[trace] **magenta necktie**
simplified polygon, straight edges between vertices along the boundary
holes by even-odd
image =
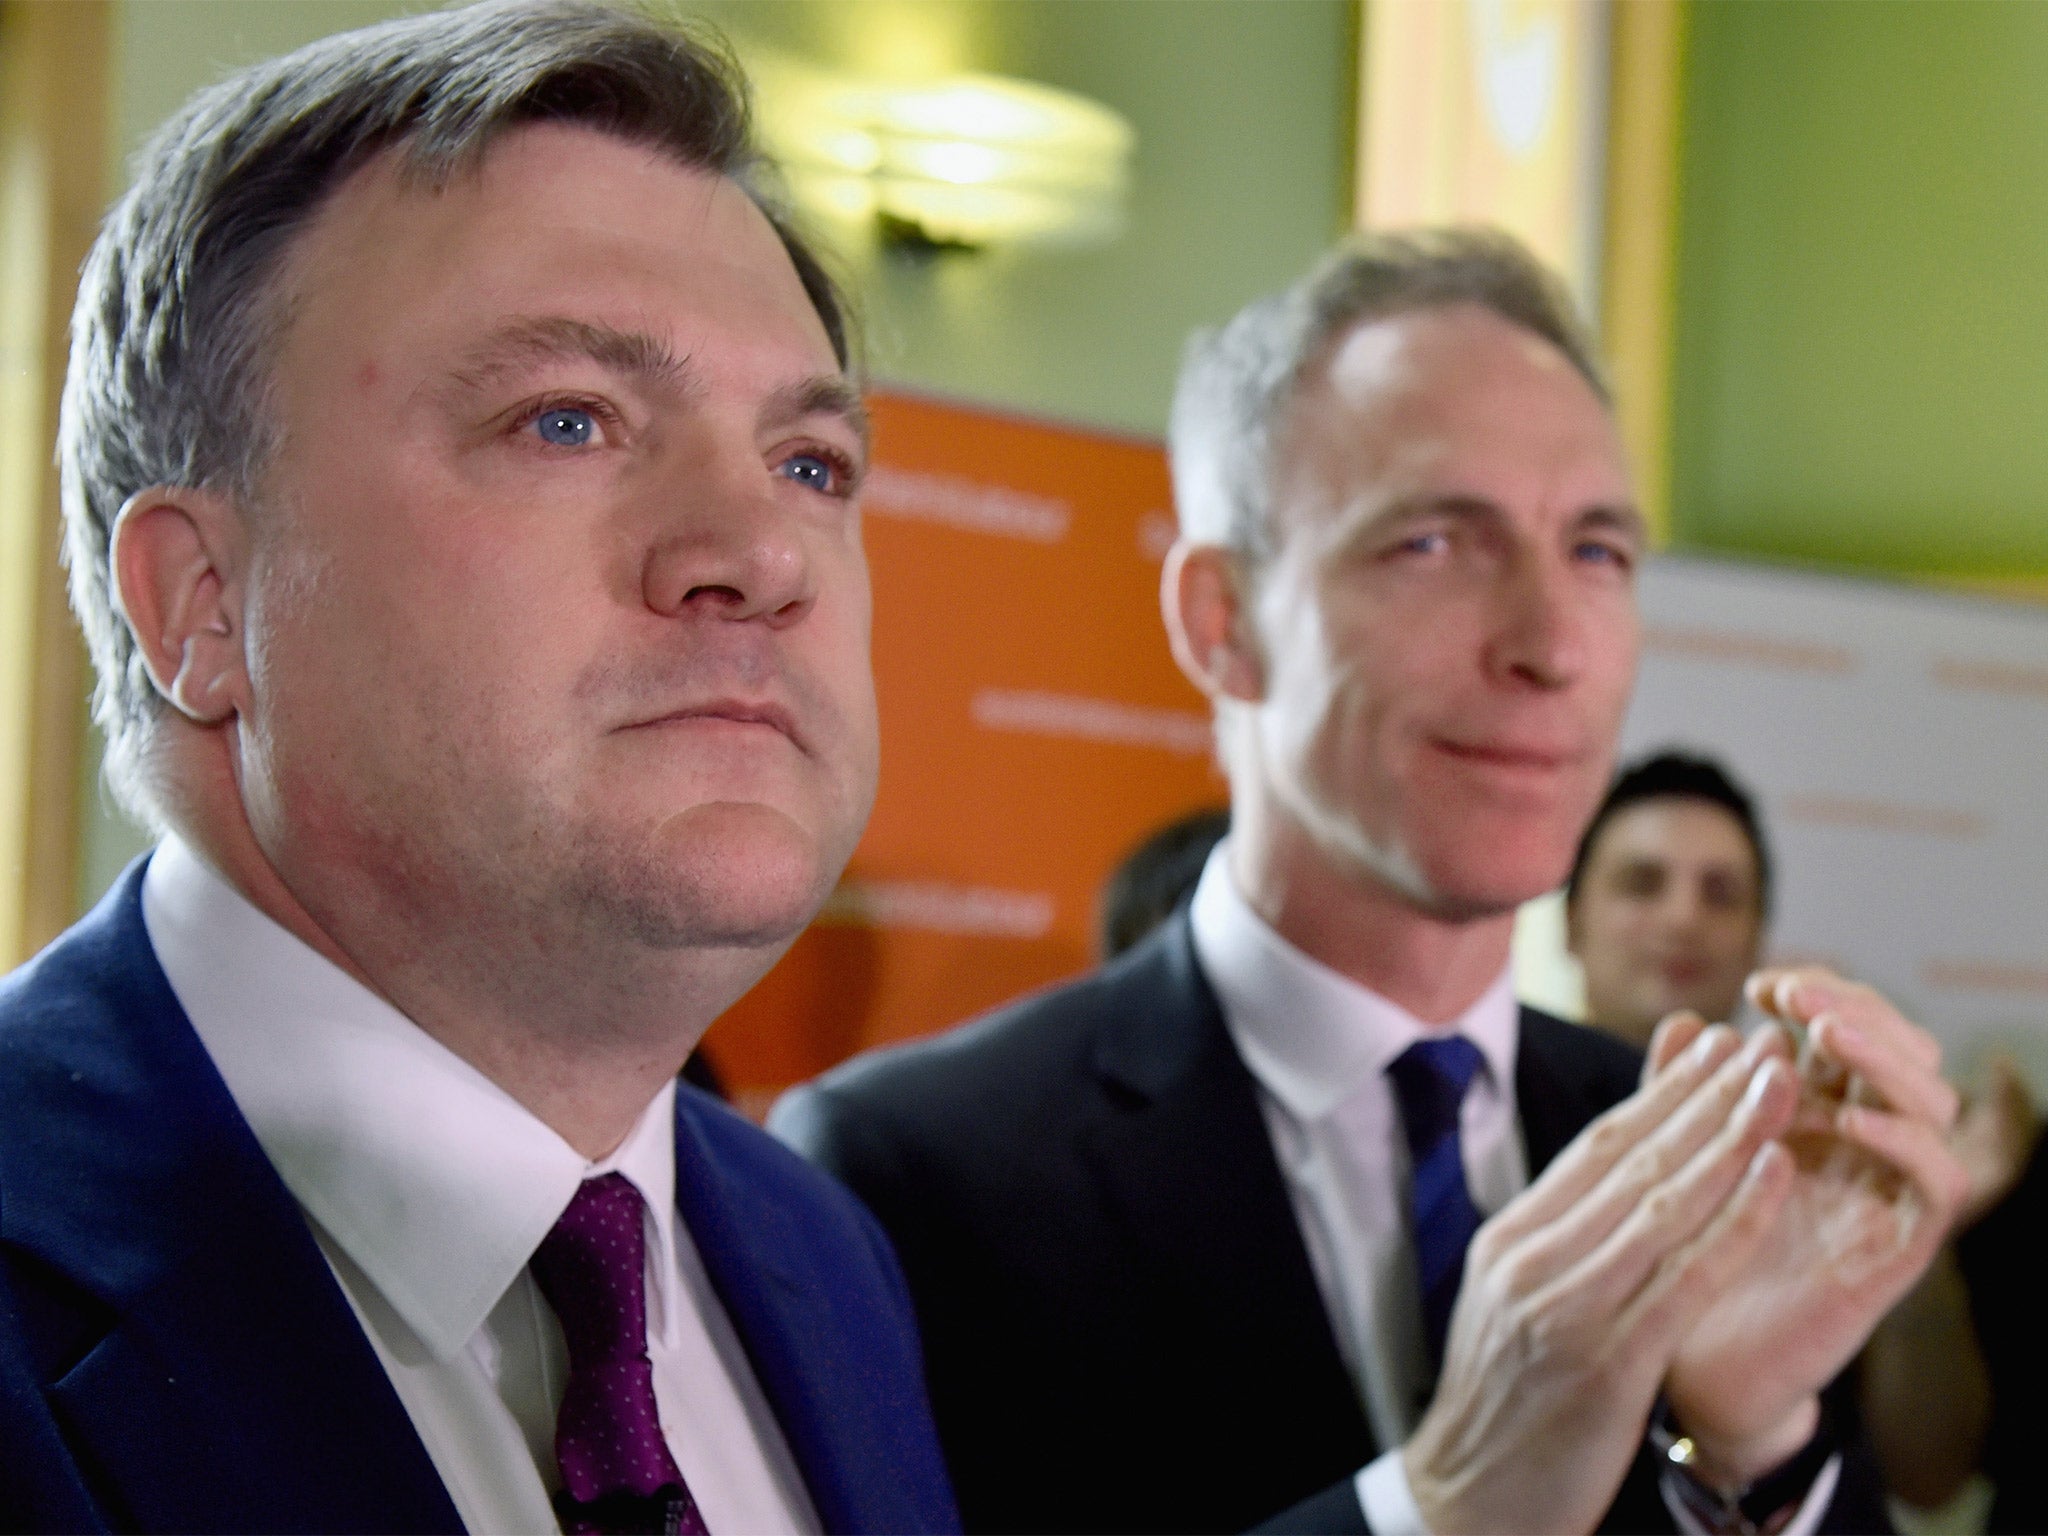
[[[567,1536],[709,1536],[708,1528],[666,1444],[659,1420],[646,1337],[643,1202],[637,1189],[620,1173],[585,1181],[532,1259],[534,1277],[560,1321],[569,1354],[569,1375],[556,1423],[556,1452],[563,1486],[554,1501]]]

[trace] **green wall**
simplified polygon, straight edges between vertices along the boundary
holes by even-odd
[[[729,32],[742,51],[763,43],[821,64],[900,69],[919,66],[1017,75],[1078,91],[1123,112],[1138,133],[1129,224],[1114,244],[1082,252],[949,255],[919,263],[858,243],[840,253],[872,332],[871,364],[879,378],[1143,434],[1161,432],[1183,337],[1193,325],[1226,317],[1251,296],[1292,279],[1348,221],[1354,23],[1352,0],[701,0],[678,7]],[[114,140],[126,153],[192,89],[232,66],[411,8],[376,0],[128,0],[122,5]]]
[[[1917,574],[2048,574],[2048,5],[1993,3],[1740,3],[1700,0],[1692,6],[1686,97],[1674,406],[1674,534],[1685,545]]]
[[[840,256],[870,332],[870,363],[878,379],[1113,429],[1149,434],[1162,431],[1183,338],[1194,325],[1224,319],[1251,296],[1289,282],[1348,222],[1355,13],[1351,0],[702,0],[679,8],[729,31],[742,53],[763,44],[820,64],[891,70],[980,70],[1035,79],[1095,97],[1129,117],[1138,134],[1128,226],[1115,243],[1086,252],[949,255],[918,263],[855,240]],[[112,134],[123,169],[135,146],[193,90],[231,67],[413,8],[385,0],[124,0],[119,9]],[[95,752],[81,833],[81,900],[92,900],[143,842],[100,793]]]
[[[1355,23],[1347,0],[810,0],[745,0],[693,8],[727,26],[743,45],[753,37],[820,61],[888,68],[924,40],[952,67],[1021,76],[1079,92],[1115,108],[1134,124],[1137,140],[1128,227],[1114,244],[1074,253],[986,253],[911,262],[866,245],[843,251],[869,318],[876,376],[1066,419],[1148,434],[1161,433],[1182,344],[1191,327],[1225,318],[1252,296],[1290,281],[1348,224]]]

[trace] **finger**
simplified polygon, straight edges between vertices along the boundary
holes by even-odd
[[[1932,1035],[1907,1020],[1876,989],[1847,980],[1822,967],[1768,968],[1750,977],[1745,989],[1752,1003],[1761,1010],[1806,1027],[1824,1012],[1836,1012],[1877,1038],[1894,1043],[1898,1049],[1931,1069],[1938,1067],[1942,1051]]]
[[[1939,1070],[1942,1054],[1940,1042],[1928,1031],[1904,1017],[1883,994],[1871,988],[1844,983],[1829,1000],[1826,1007],[1815,1014],[1816,1019],[1826,1013],[1835,1013],[1867,1035],[1931,1072]]]
[[[1752,1006],[1766,1013],[1793,1019],[1792,1005],[1798,978],[1803,975],[1816,978],[1830,974],[1817,967],[1795,967],[1773,966],[1761,968],[1747,978],[1744,988],[1745,996]]]
[[[1717,1155],[1732,1159],[1727,1170],[1731,1181],[1758,1141],[1782,1128],[1797,1097],[1794,1075],[1766,1046],[1746,1045],[1578,1200],[1542,1226],[1524,1233],[1503,1255],[1514,1267],[1508,1284],[1525,1293],[1584,1261],[1623,1224],[1645,1211],[1683,1223],[1681,1213],[1666,1213],[1671,1188],[1685,1177],[1694,1159],[1720,1135],[1730,1138]],[[1774,1089],[1759,1085],[1759,1067],[1773,1063],[1772,1079],[1782,1090],[1767,1103],[1772,1123],[1758,1129],[1753,1099]],[[1694,1208],[1693,1214],[1703,1222],[1712,1208]],[[1732,1142],[1746,1138],[1749,1146],[1738,1148]]]
[[[1845,1140],[1859,1146],[1897,1171],[1920,1195],[1944,1226],[1968,1195],[1969,1174],[1938,1133],[1923,1122],[1877,1108],[1851,1104],[1837,1110],[1835,1130]]]
[[[1858,1076],[1876,1093],[1884,1105],[1934,1126],[1944,1133],[1952,1126],[1961,1104],[1956,1090],[1921,1061],[1902,1055],[1893,1043],[1876,1038],[1860,1025],[1851,1023],[1832,1010],[1816,1017],[1810,1034],[1818,1053]]]
[[[1661,1124],[1743,1046],[1738,1034],[1724,1026],[1710,1026],[1662,1073],[1618,1105],[1596,1118],[1551,1164],[1533,1184],[1487,1223],[1480,1236],[1496,1249],[1550,1223],[1572,1207],[1607,1174],[1609,1170]]]
[[[1693,1010],[1681,1010],[1666,1017],[1655,1028],[1647,1051],[1641,1080],[1645,1083],[1666,1067],[1697,1039],[1706,1026],[1704,1018]]]
[[[1618,1313],[1617,1335],[1638,1349],[1669,1355],[1706,1311],[1741,1273],[1780,1214],[1793,1185],[1794,1161],[1780,1142],[1765,1142],[1751,1157],[1737,1188],[1703,1229],[1663,1261],[1633,1300]]]
[[[1795,1073],[1783,1060],[1767,1053],[1730,1102],[1721,1091],[1721,1075],[1666,1130],[1676,1136],[1684,1118],[1699,1117],[1698,1138],[1673,1172],[1647,1184],[1626,1164],[1565,1219],[1526,1243],[1514,1256],[1527,1274],[1558,1275],[1579,1300],[1611,1316],[1645,1284],[1658,1265],[1705,1227],[1735,1190],[1759,1147],[1789,1124],[1798,1095]]]

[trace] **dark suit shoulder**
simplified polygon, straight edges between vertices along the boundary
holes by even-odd
[[[1617,1101],[1633,1092],[1641,1075],[1642,1052],[1607,1032],[1561,1019],[1526,1005],[1521,1009],[1522,1049],[1538,1051],[1555,1069],[1594,1090],[1612,1093]]]
[[[1070,1122],[1090,1097],[1076,1090],[1094,1076],[1108,1040],[1131,1022],[1186,1009],[1188,990],[1185,934],[1172,924],[1106,968],[1024,998],[931,1038],[866,1052],[783,1096],[768,1119],[769,1130],[824,1167],[846,1177],[851,1163],[878,1153],[877,1139],[945,1147],[955,1154],[970,1148],[998,1149],[1014,1145],[1018,1134],[1050,1133]]]
[[[153,1213],[188,1198],[192,1171],[161,1152],[166,1144],[197,1145],[209,1152],[255,1150],[226,1091],[184,1018],[147,942],[140,906],[143,861],[137,861],[90,914],[0,983],[0,1239],[47,1252],[94,1253],[114,1265],[107,1243],[120,1245],[119,1214],[108,1215],[103,1187],[96,1202],[77,1197],[94,1174],[111,1169],[138,1206]],[[109,1136],[107,1127],[148,1127],[149,1135]]]
[[[145,979],[118,940],[119,907],[133,902],[139,914],[139,866],[120,882],[101,907],[18,968],[0,978],[0,1058],[9,1069],[0,1073],[0,1128],[16,1123],[6,1110],[17,1106],[27,1111],[43,1103],[35,1083],[22,1075],[58,1065],[83,1072],[102,1043],[93,1033],[71,1027],[85,1014],[101,1017],[142,1000],[134,995]]]

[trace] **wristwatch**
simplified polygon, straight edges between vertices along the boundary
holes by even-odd
[[[1667,1489],[1705,1530],[1716,1536],[1775,1536],[1797,1515],[1815,1482],[1840,1447],[1824,1402],[1813,1436],[1797,1454],[1763,1476],[1743,1486],[1731,1489],[1708,1481],[1700,1474],[1700,1455],[1693,1440],[1681,1432],[1666,1403],[1660,1400],[1649,1424],[1649,1440],[1661,1459]]]

